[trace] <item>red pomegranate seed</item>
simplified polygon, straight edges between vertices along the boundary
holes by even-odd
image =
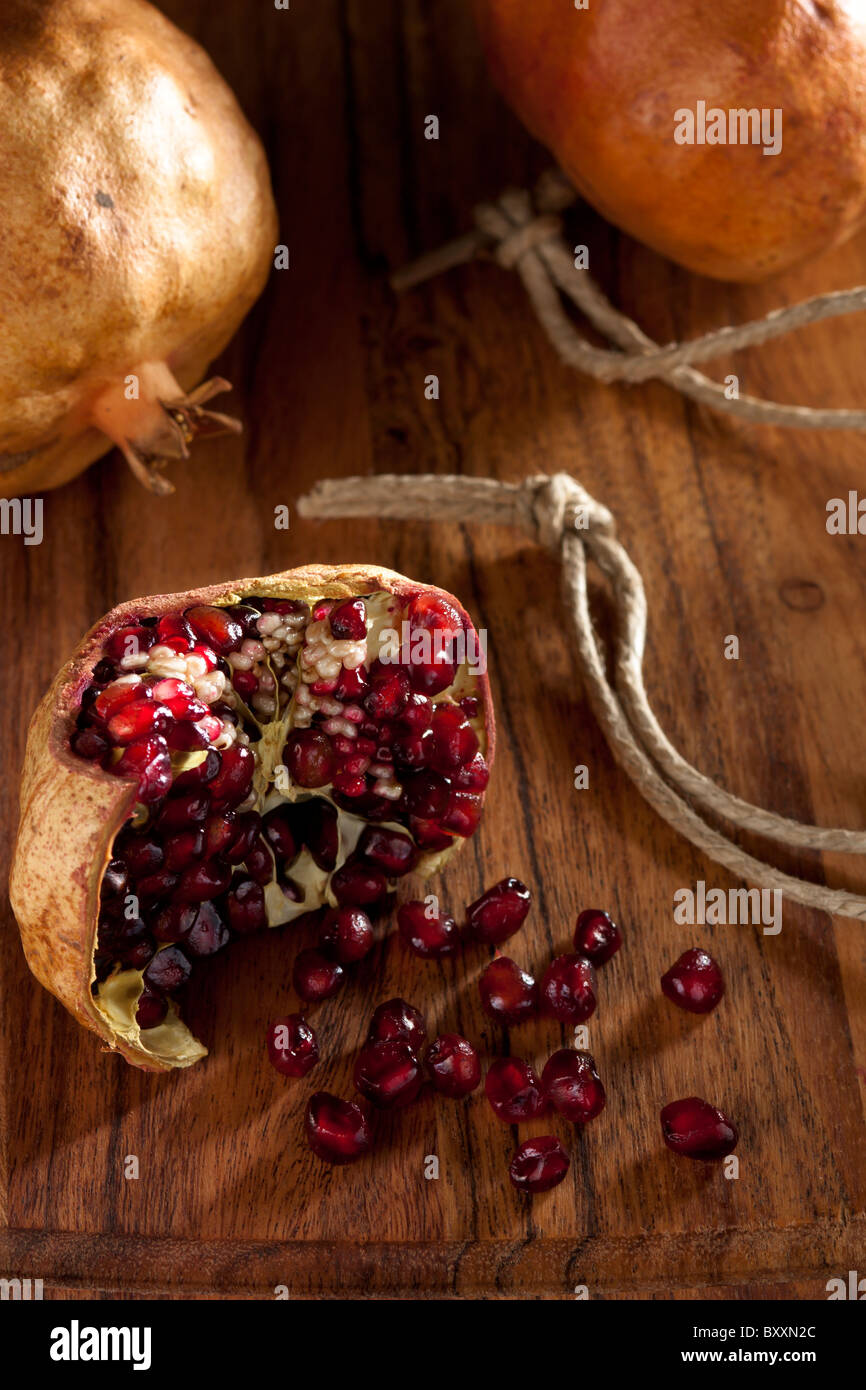
[[[193,639],[182,635],[178,635],[161,639],[159,645],[166,647],[173,653],[186,656],[191,650],[193,645]]]
[[[294,961],[293,974],[293,981],[296,992],[306,1002],[317,1002],[334,996],[342,986],[344,979],[344,971],[340,964],[314,949],[306,949],[298,954]]]
[[[176,900],[183,903],[200,902],[217,897],[228,889],[231,882],[231,869],[217,859],[210,859],[190,866],[182,875],[176,891]]]
[[[440,820],[440,825],[445,829],[460,837],[467,838],[474,834],[480,821],[483,807],[483,798],[479,795],[454,789],[451,793],[447,810]]]
[[[393,744],[393,758],[402,767],[413,769],[420,769],[427,766],[434,751],[434,735],[430,728],[418,730],[410,730],[398,735]]]
[[[105,642],[105,654],[114,661],[121,662],[124,658],[137,656],[147,652],[157,639],[154,628],[132,625],[117,630]]]
[[[367,826],[362,833],[357,846],[357,852],[359,856],[378,867],[389,878],[396,878],[404,875],[413,869],[417,860],[417,850],[409,836],[378,826]]]
[[[210,805],[210,795],[205,788],[183,790],[167,797],[157,820],[157,826],[161,832],[181,830],[196,825],[202,824],[207,818]]]
[[[298,850],[290,814],[285,806],[277,806],[265,815],[262,821],[262,833],[276,856],[283,861],[292,861]]]
[[[253,810],[237,814],[235,824],[235,834],[230,844],[222,853],[227,862],[233,865],[243,863],[258,838],[262,822],[258,813]]]
[[[209,747],[210,737],[205,731],[205,720],[197,724],[185,722],[173,722],[169,727],[165,735],[167,743],[170,749],[183,752],[204,751]]]
[[[369,679],[370,687],[363,701],[364,707],[374,720],[391,720],[398,717],[407,703],[410,692],[409,679],[403,670],[395,665],[383,664],[378,661],[371,667]]]
[[[467,908],[467,928],[475,939],[488,945],[498,945],[514,935],[522,926],[531,905],[531,893],[524,883],[514,877],[505,877],[486,891]]]
[[[361,1049],[356,1060],[353,1076],[355,1087],[362,1095],[379,1109],[398,1109],[412,1103],[419,1093],[423,1080],[423,1073],[416,1054],[403,1038],[368,1043]]]
[[[333,953],[341,964],[349,964],[364,958],[374,945],[374,933],[369,916],[360,908],[347,906],[326,911],[319,930],[319,941],[322,948]]]
[[[197,906],[173,903],[168,905],[159,912],[153,923],[153,934],[160,943],[178,943],[195,923],[198,910]]]
[[[150,906],[166,898],[176,890],[180,880],[178,875],[165,869],[161,869],[153,874],[142,877],[135,883],[135,892],[142,902]]]
[[[220,769],[209,785],[209,792],[214,800],[226,805],[235,805],[244,800],[250,789],[255,768],[255,757],[251,750],[243,745],[233,744],[222,752]]]
[[[411,659],[409,667],[409,674],[413,688],[431,697],[442,692],[452,685],[458,672],[456,662],[449,660],[447,651],[437,651],[430,661]]]
[[[343,1165],[356,1161],[370,1149],[372,1142],[371,1126],[359,1105],[343,1101],[325,1092],[316,1092],[308,1102],[305,1115],[305,1130],[308,1144],[313,1153],[323,1161],[336,1165]]]
[[[183,987],[190,977],[192,968],[189,960],[182,950],[174,945],[168,945],[159,950],[153,958],[144,974],[144,983],[150,989],[172,993]]]
[[[548,967],[542,980],[540,990],[542,1013],[563,1022],[582,1023],[593,1014],[597,1006],[595,970],[590,961],[576,954],[565,954],[555,958]]]
[[[428,819],[423,819],[417,816],[409,815],[409,826],[416,843],[420,848],[430,851],[443,849],[449,847],[453,842],[452,837],[443,831],[436,821]]]
[[[423,592],[411,600],[406,611],[406,618],[412,630],[420,629],[439,633],[442,639],[453,642],[463,629],[463,621],[456,607],[443,597]]]
[[[378,902],[386,895],[388,890],[385,875],[378,867],[364,863],[359,860],[350,859],[333,874],[330,885],[332,892],[339,906],[368,906]]]
[[[138,700],[150,698],[149,688],[139,680],[135,682],[113,683],[107,686],[97,697],[93,703],[93,713],[101,720],[107,722],[126,705]]]
[[[409,694],[408,700],[400,715],[400,722],[412,730],[417,732],[429,728],[433,717],[433,703],[425,694],[414,691]]]
[[[437,1092],[449,1098],[460,1099],[476,1089],[480,1082],[480,1065],[477,1051],[466,1038],[453,1033],[439,1035],[426,1051],[425,1062],[430,1072],[433,1085]]]
[[[193,634],[192,629],[189,624],[180,613],[167,614],[160,617],[157,624],[157,630],[159,641],[164,643],[168,638],[183,637],[192,640]]]
[[[226,946],[231,938],[228,927],[211,902],[202,902],[197,908],[194,922],[187,932],[183,941],[184,949],[188,955],[198,958],[206,957],[215,954]]]
[[[682,954],[661,978],[662,991],[670,1000],[685,1010],[703,1015],[713,1010],[721,1000],[725,987],[720,967],[708,953],[699,948],[692,948]]]
[[[101,760],[108,750],[109,744],[94,728],[85,728],[74,732],[71,737],[70,742],[73,751],[77,756],[92,761]]]
[[[317,730],[310,728],[292,731],[287,740],[283,756],[293,782],[304,788],[318,788],[332,781],[335,766],[333,748],[328,736]]]
[[[333,783],[334,789],[343,796],[351,799],[355,799],[363,796],[367,790],[366,779],[362,773],[351,773],[341,770],[334,774]]]
[[[479,990],[483,1009],[491,1018],[506,1025],[516,1025],[535,1014],[538,1006],[538,992],[535,980],[511,959],[504,956],[498,956],[485,967],[479,980]]]
[[[277,1019],[269,1025],[267,1033],[267,1048],[269,1060],[274,1068],[284,1075],[296,1078],[306,1076],[319,1060],[318,1042],[314,1030],[299,1013]]]
[[[232,673],[232,683],[234,688],[243,699],[248,700],[257,692],[259,684],[258,677],[253,670],[234,669]]]
[[[321,869],[328,872],[332,871],[336,864],[339,847],[338,817],[335,808],[322,798],[312,798],[296,807],[299,815],[298,832],[317,866]]]
[[[208,749],[203,759],[199,762],[176,775],[173,784],[174,790],[179,790],[206,785],[212,782],[219,771],[221,763],[220,753],[215,749]]]
[[[202,855],[204,848],[204,831],[198,828],[176,832],[165,839],[165,867],[173,872],[181,872]]]
[[[176,718],[189,718],[198,719],[208,712],[208,707],[196,697],[193,687],[183,680],[176,678],[161,678],[151,687],[153,698],[167,705]]]
[[[120,906],[128,890],[129,878],[127,865],[120,859],[114,859],[109,862],[105,870],[100,887],[100,894],[102,905],[114,903]]]
[[[212,606],[202,605],[193,607],[185,611],[184,616],[196,635],[220,653],[224,654],[240,645],[244,635],[242,625],[224,609]]]
[[[205,841],[204,856],[209,859],[216,855],[223,855],[233,842],[237,833],[237,818],[233,811],[228,810],[211,815],[206,822],[204,828]]]
[[[429,908],[424,900],[412,900],[401,905],[398,910],[398,928],[400,936],[411,951],[423,958],[440,958],[453,955],[459,943],[459,932],[453,917],[437,909]]]
[[[734,1150],[739,1138],[737,1129],[721,1110],[698,1097],[693,1096],[667,1104],[661,1111],[661,1122],[664,1141],[675,1153],[694,1159],[710,1161],[722,1159]]]
[[[160,843],[150,834],[138,832],[124,832],[115,842],[115,852],[126,866],[130,877],[133,881],[153,873],[161,867],[164,861],[164,850]]]
[[[361,699],[367,692],[369,688],[369,680],[366,668],[363,665],[352,670],[343,667],[333,693],[338,701],[355,701]]]
[[[372,1016],[367,1042],[402,1039],[417,1053],[423,1045],[426,1035],[426,1023],[420,1010],[398,997],[387,1001],[377,1007]]]
[[[366,605],[363,598],[358,597],[344,600],[331,609],[329,616],[331,632],[335,639],[357,641],[366,638]]]
[[[477,717],[479,713],[479,700],[473,696],[463,697],[459,702],[460,707],[468,719],[473,719]]]
[[[271,882],[274,876],[274,862],[271,854],[261,837],[260,837],[247,854],[245,862],[246,871],[257,883],[263,886]]]
[[[546,1100],[534,1069],[525,1061],[516,1057],[495,1058],[491,1063],[485,1078],[485,1092],[496,1117],[507,1123],[520,1123],[543,1114],[546,1108]]]
[[[117,763],[113,766],[112,771],[119,777],[136,779],[138,784],[138,799],[145,804],[150,804],[162,798],[170,789],[172,781],[171,761],[165,740],[158,736],[136,739],[126,747]]]
[[[413,815],[426,820],[434,820],[445,812],[448,806],[450,797],[450,789],[448,781],[438,773],[429,770],[419,772],[408,779],[404,785],[404,796],[406,807]]]
[[[596,967],[605,963],[620,949],[622,942],[620,930],[608,913],[599,909],[588,909],[578,914],[573,941],[576,952],[588,958]]]
[[[136,1013],[136,1022],[142,1031],[156,1027],[164,1021],[167,1013],[167,1001],[160,995],[144,987],[139,998]]]
[[[157,946],[151,937],[147,936],[136,942],[121,952],[118,958],[121,965],[125,968],[139,971],[143,971],[154,955]]]
[[[429,760],[432,768],[445,775],[449,775],[465,765],[475,756],[479,749],[477,736],[459,706],[440,702],[434,709],[432,725],[432,742]]]
[[[267,919],[263,888],[251,878],[243,878],[233,886],[226,898],[226,908],[232,929],[242,934],[262,929],[267,925]]]
[[[515,1152],[509,1168],[509,1177],[516,1188],[530,1194],[538,1194],[548,1191],[562,1182],[570,1166],[570,1159],[560,1141],[553,1136],[543,1136],[528,1139],[521,1144]]]
[[[542,1072],[541,1083],[546,1098],[560,1114],[575,1124],[585,1124],[597,1116],[604,1107],[606,1099],[605,1089],[600,1079],[594,1058],[586,1051],[565,1048],[557,1051],[550,1057]]]
[[[191,649],[189,654],[198,656],[205,662],[208,672],[216,669],[218,662],[217,656],[212,647],[201,643],[196,643]]]
[[[461,790],[482,791],[488,786],[490,774],[488,766],[482,754],[478,751],[467,763],[452,774],[451,779],[453,786]]]

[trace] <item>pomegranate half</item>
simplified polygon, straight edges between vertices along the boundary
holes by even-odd
[[[467,614],[451,595],[376,566],[314,566],[122,604],[97,623],[56,678],[32,720],[25,753],[20,822],[9,891],[33,974],[82,1022],[130,1062],[149,1071],[190,1065],[206,1053],[180,1016],[176,997],[201,959],[225,947],[233,936],[290,922],[321,906],[367,908],[382,901],[399,876],[437,872],[480,821],[495,733],[483,647]]]
[[[169,459],[185,457],[194,434],[238,429],[236,422],[202,407],[229,384],[218,378],[201,384],[207,366],[223,349],[264,286],[274,253],[277,225],[265,154],[231,92],[202,49],[144,0],[5,0],[0,27],[0,469],[0,491],[6,497],[52,489],[68,481],[117,444],[138,478],[154,492],[172,491],[161,470]]]

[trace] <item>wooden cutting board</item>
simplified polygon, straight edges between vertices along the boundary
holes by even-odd
[[[578,909],[604,905],[622,922],[626,945],[603,975],[589,1039],[609,1091],[607,1111],[580,1136],[544,1121],[569,1143],[573,1168],[560,1188],[528,1205],[506,1180],[516,1133],[494,1119],[480,1091],[464,1104],[431,1099],[383,1122],[371,1161],[342,1171],[322,1168],[300,1139],[307,1083],[289,1083],[269,1068],[262,1043],[267,1021],[296,1007],[289,976],[298,938],[290,929],[239,942],[195,977],[187,1009],[211,1056],[182,1075],[153,1078],[106,1054],[27,973],[8,902],[3,903],[3,1275],[44,1279],[46,1296],[271,1298],[277,1285],[299,1296],[571,1297],[584,1285],[592,1298],[823,1297],[827,1278],[864,1265],[865,932],[858,924],[787,905],[778,937],[749,926],[690,928],[673,924],[673,892],[701,881],[727,889],[732,881],[658,820],[616,768],[591,716],[564,631],[554,564],[522,537],[490,528],[301,523],[292,504],[318,477],[378,471],[452,471],[511,479],[567,468],[612,509],[649,592],[648,687],[663,726],[691,762],[741,796],[803,820],[857,827],[865,822],[866,539],[826,534],[826,501],[866,486],[862,438],[746,427],[684,402],[663,385],[605,389],[559,366],[509,274],[478,263],[395,302],[382,272],[470,225],[472,202],[533,177],[547,162],[492,93],[462,2],[296,0],[290,10],[174,0],[163,8],[204,42],[265,138],[290,257],[218,367],[233,382],[244,438],[205,444],[172,473],[178,489],[167,501],[144,495],[116,455],[45,500],[45,540],[37,548],[0,538],[4,602],[2,741],[8,775],[1,844],[7,861],[15,829],[15,781],[29,715],[58,665],[91,622],[119,600],[312,561],[376,561],[456,591],[487,632],[501,741],[483,829],[434,889],[455,912],[506,872],[530,884],[536,904],[512,955],[531,968],[567,946]],[[866,238],[773,284],[746,289],[696,279],[654,256],[582,209],[578,224],[596,275],[616,301],[659,341],[682,338],[824,291],[866,282]],[[492,1056],[510,1044],[481,1014],[475,985],[484,957],[472,949],[444,966],[418,962],[384,939],[343,996],[314,1011],[324,1053],[316,1085],[348,1096],[351,1060],[375,1003],[399,993],[426,1009],[432,1027],[461,1030]],[[736,371],[742,391],[819,405],[862,405],[866,320],[850,317],[711,365],[718,378]],[[662,1147],[657,1111],[669,1099],[697,1092],[725,1106],[741,1128],[739,1178],[676,1158]],[[658,976],[685,947],[705,944],[724,965],[729,991],[720,1009],[704,1020],[679,1013],[659,995]],[[809,855],[789,865],[820,882],[866,888],[863,865]],[[541,1062],[566,1036],[549,1023],[513,1031],[511,1050]],[[292,507],[291,530],[274,530],[274,507]],[[439,142],[424,140],[424,118],[440,116]],[[427,374],[440,376],[439,402],[424,399]],[[589,790],[573,789],[577,763],[589,767]],[[723,658],[727,635],[739,636],[739,660]]]

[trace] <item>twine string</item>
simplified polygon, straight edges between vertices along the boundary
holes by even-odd
[[[297,503],[300,516],[319,519],[374,516],[383,519],[490,523],[520,528],[561,560],[564,599],[590,704],[614,755],[646,800],[674,829],[739,878],[763,888],[778,889],[797,902],[835,914],[866,920],[866,898],[790,875],[746,852],[728,835],[705,822],[705,813],[724,820],[739,830],[763,836],[789,849],[866,854],[866,832],[808,825],[751,804],[727,791],[687,762],[666,737],[650,705],[642,676],[648,606],[641,576],[616,534],[613,515],[569,474],[535,476],[517,484],[486,478],[433,475],[384,475],[322,480]],[[616,607],[612,675],[608,677],[604,648],[594,627],[587,581],[587,561],[593,560],[608,581]]]
[[[577,269],[563,234],[562,213],[578,195],[561,171],[551,169],[541,177],[534,191],[508,189],[494,202],[480,204],[474,211],[475,230],[394,273],[390,282],[397,292],[405,290],[477,257],[485,257],[518,274],[547,337],[562,361],[606,384],[618,382],[633,384],[659,378],[687,397],[754,423],[811,428],[866,429],[866,410],[828,409],[780,403],[748,395],[730,396],[726,387],[699,372],[695,365],[734,351],[758,345],[812,323],[866,309],[866,286],[814,297],[737,326],[726,326],[685,342],[657,345],[632,319],[615,308],[586,269]],[[598,348],[582,337],[563,305],[565,298],[615,347]]]

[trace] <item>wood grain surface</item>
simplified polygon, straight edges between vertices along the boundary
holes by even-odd
[[[511,954],[531,968],[567,946],[578,909],[604,905],[622,922],[626,946],[600,976],[600,1002],[589,1036],[610,1096],[606,1111],[580,1135],[549,1119],[520,1131],[560,1133],[574,1156],[566,1182],[530,1204],[513,1192],[506,1174],[517,1133],[493,1118],[481,1091],[462,1104],[431,1099],[382,1122],[376,1154],[355,1168],[325,1170],[301,1142],[307,1083],[288,1083],[266,1063],[265,1024],[293,1008],[291,928],[241,941],[196,975],[186,1008],[211,1057],[174,1077],[147,1076],[108,1056],[29,975],[4,895],[2,947],[2,1274],[44,1278],[46,1296],[269,1298],[280,1284],[295,1296],[570,1298],[584,1284],[592,1298],[823,1298],[826,1279],[863,1266],[866,1230],[864,927],[786,905],[783,931],[674,925],[673,892],[701,880],[726,889],[733,882],[659,821],[615,767],[589,711],[561,621],[555,564],[523,538],[493,528],[301,523],[292,502],[319,477],[379,471],[453,471],[512,479],[566,468],[611,508],[650,594],[647,684],[662,724],[690,761],[743,797],[804,820],[859,827],[865,823],[866,539],[826,534],[826,501],[866,485],[862,437],[745,427],[685,402],[663,385],[603,388],[557,364],[513,276],[478,263],[396,301],[383,280],[386,269],[468,227],[474,201],[531,178],[549,162],[492,92],[463,0],[294,0],[290,8],[166,0],[161,8],[205,44],[265,140],[292,269],[278,273],[217,369],[233,381],[244,437],[203,444],[172,475],[178,490],[166,501],[144,494],[116,454],[46,500],[43,544],[0,537],[4,606],[2,729],[4,874],[15,831],[17,776],[30,712],[83,630],[119,600],[310,562],[373,561],[454,590],[487,632],[501,743],[483,827],[434,888],[455,912],[505,872],[530,884],[536,904]],[[581,207],[574,226],[606,291],[658,341],[681,338],[828,290],[866,282],[866,239],[770,284],[742,289],[681,273]],[[441,966],[410,959],[394,938],[381,941],[347,993],[315,1010],[323,1055],[316,1086],[349,1095],[351,1060],[375,1003],[399,993],[426,1009],[433,1027],[461,1030],[491,1055],[510,1049],[540,1062],[567,1037],[549,1022],[503,1033],[481,1016],[475,982],[485,957],[474,949]],[[751,393],[817,405],[862,405],[866,320],[855,316],[713,364]],[[723,1105],[741,1128],[739,1177],[673,1157],[660,1142],[659,1106],[694,1092]],[[680,1013],[661,997],[657,979],[682,949],[705,944],[727,973],[727,999],[706,1019]],[[863,865],[810,855],[790,864],[817,880],[866,888]],[[274,530],[273,508],[293,507],[291,531]],[[425,115],[441,117],[439,142],[423,139]],[[589,766],[589,790],[573,789],[575,764]],[[726,635],[739,636],[740,660],[723,659]],[[427,373],[441,380],[440,400],[424,400]],[[139,1156],[140,1179],[124,1179],[125,1156]],[[424,1179],[425,1156],[439,1157],[439,1180]]]

